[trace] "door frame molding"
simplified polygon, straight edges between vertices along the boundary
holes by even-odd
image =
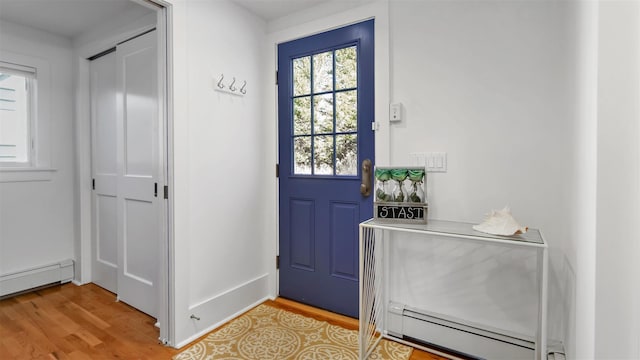
[[[92,213],[91,164],[91,115],[89,91],[90,85],[89,57],[114,46],[121,41],[149,30],[155,26],[142,25],[125,32],[116,39],[105,39],[84,46],[75,50],[73,61],[76,73],[75,94],[76,104],[74,109],[76,182],[76,220],[74,251],[76,263],[73,283],[79,285],[91,282]],[[173,87],[172,8],[172,4],[164,0],[129,0],[155,11],[158,46],[158,96],[160,123],[159,130],[162,159],[161,180],[173,190],[173,165],[171,161],[173,157]],[[172,250],[174,241],[173,230],[173,193],[169,191],[168,200],[163,202],[160,210],[162,217],[160,233],[162,241],[158,273],[159,288],[161,293],[157,318],[160,330],[159,341],[168,346],[175,342],[175,327],[173,319],[174,290]]]
[[[277,72],[278,50],[279,44],[350,25],[372,19],[375,20],[374,36],[375,96],[375,115],[377,126],[374,136],[375,150],[375,157],[378,165],[389,165],[390,159],[390,128],[388,118],[388,106],[390,102],[390,78],[389,5],[388,1],[377,1],[372,3],[336,13],[331,4],[324,10],[324,17],[300,18],[300,23],[293,24],[271,32],[266,36],[272,55],[268,58],[267,69],[273,73]],[[266,103],[267,114],[271,114],[271,134],[265,134],[269,137],[265,146],[265,162],[277,164],[278,160],[278,95],[277,86],[274,81],[273,86],[267,85],[266,97],[274,100]],[[279,253],[279,181],[274,176],[268,186],[273,189],[274,195],[267,206],[273,210],[267,220],[267,232],[273,235],[271,253],[274,259]],[[269,292],[272,297],[278,296],[279,290],[279,273],[274,260],[270,269],[270,285]],[[323,13],[321,6],[314,8],[314,14]]]

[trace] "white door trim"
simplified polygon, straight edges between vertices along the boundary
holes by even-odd
[[[74,283],[83,284],[91,282],[91,238],[92,234],[91,211],[92,207],[91,194],[91,147],[89,82],[90,78],[88,57],[92,56],[99,52],[96,47],[104,51],[116,45],[113,41],[105,41],[101,44],[86,46],[75,51],[74,62],[76,73],[76,83],[75,132],[76,150],[75,154],[77,190],[75,242],[74,249],[76,264]],[[163,174],[164,184],[159,185],[161,190],[167,184],[170,190],[173,188],[173,165],[170,161],[173,153],[172,134],[173,123],[172,108],[172,20],[172,4],[163,0],[130,0],[156,11],[156,27],[158,34],[158,50],[159,54],[158,71],[159,101],[161,122],[160,131],[163,159]],[[173,308],[174,301],[173,290],[172,261],[173,237],[173,194],[169,190],[169,199],[162,202],[163,223],[161,225],[161,232],[163,240],[162,255],[159,261],[159,284],[164,295],[160,298],[158,317],[160,328],[160,342],[169,345],[175,343],[174,335]],[[126,33],[118,40],[121,41],[148,30],[149,26],[143,26]]]

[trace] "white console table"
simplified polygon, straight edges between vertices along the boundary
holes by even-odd
[[[527,233],[513,236],[496,236],[475,231],[469,223],[429,220],[427,224],[401,224],[371,219],[360,224],[360,300],[359,359],[367,359],[382,337],[424,349],[440,348],[480,358],[526,359],[547,360],[547,292],[548,262],[547,245],[538,230],[530,229]],[[413,277],[412,283],[421,284],[412,289],[399,289],[407,277]],[[424,301],[415,299],[422,291],[430,295]],[[418,305],[407,303],[405,298],[412,298]],[[508,281],[523,276],[525,280]],[[406,266],[413,266],[408,270],[399,270]],[[410,242],[414,248],[404,246]],[[436,264],[441,258],[444,264]],[[439,283],[444,290],[437,289]],[[467,308],[458,311],[456,307]]]

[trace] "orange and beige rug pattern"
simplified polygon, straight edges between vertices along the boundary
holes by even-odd
[[[244,360],[345,360],[358,359],[358,331],[350,330],[318,320],[262,304],[237,318],[173,358],[177,360],[203,360],[207,359]],[[408,360],[413,348],[383,339],[368,359],[383,360]]]

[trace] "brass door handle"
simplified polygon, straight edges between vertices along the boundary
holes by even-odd
[[[370,159],[365,159],[362,163],[361,167],[362,173],[361,183],[360,188],[360,192],[363,197],[367,197],[371,195],[372,173],[372,163]]]

